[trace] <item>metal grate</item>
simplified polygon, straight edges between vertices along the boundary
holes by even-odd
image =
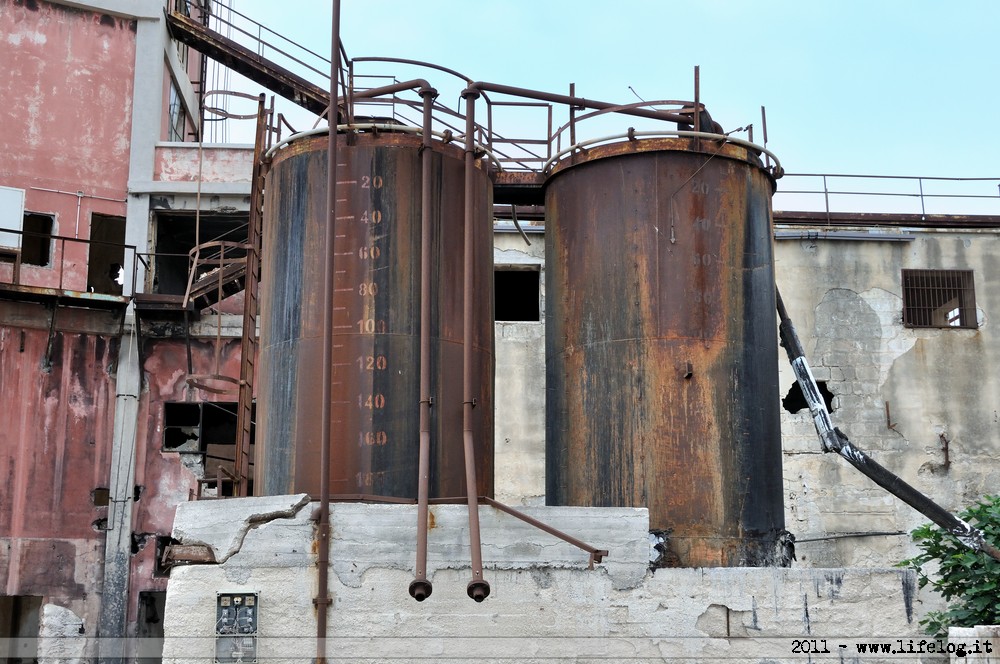
[[[903,322],[905,327],[924,328],[977,328],[977,322],[973,274],[971,270],[904,270],[902,272],[903,300]]]

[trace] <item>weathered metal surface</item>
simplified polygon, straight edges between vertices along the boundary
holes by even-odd
[[[97,528],[108,513],[108,507],[96,505],[91,492],[98,486],[106,486],[112,433],[115,380],[109,369],[117,355],[118,339],[66,330],[61,322],[50,341],[47,326],[48,312],[37,312],[38,327],[0,326],[0,484],[0,580],[0,595],[39,595],[91,616],[97,606],[93,599],[101,588],[100,568],[103,534]],[[42,361],[51,346],[52,363],[46,371]],[[106,318],[102,311],[95,318]]]
[[[333,447],[331,458],[331,493],[360,493],[411,498],[416,496],[419,430],[420,138],[382,133],[340,140],[334,298]],[[275,156],[266,187],[262,274],[261,373],[258,406],[258,438],[255,483],[261,496],[294,492],[319,493],[320,389],[323,302],[319,301],[324,258],[321,251],[325,218],[326,136],[294,142]],[[464,176],[460,150],[435,143],[433,156],[432,247],[432,449],[430,495],[436,497],[465,494],[462,449],[463,220]],[[488,177],[480,172],[475,205],[477,214],[475,300],[475,380],[479,388],[475,424],[480,495],[493,495],[493,365],[491,204]]]
[[[547,383],[547,501],[551,504],[649,507],[651,529],[670,530],[669,545],[682,566],[773,565],[783,521],[774,289],[769,198],[774,183],[743,148],[702,142],[702,153],[687,139],[658,139],[606,146],[558,166],[547,184],[546,319]]]

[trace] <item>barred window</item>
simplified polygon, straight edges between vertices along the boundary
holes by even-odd
[[[903,322],[905,327],[924,328],[974,328],[978,327],[976,311],[973,275],[971,270],[904,270],[902,272],[903,307]]]

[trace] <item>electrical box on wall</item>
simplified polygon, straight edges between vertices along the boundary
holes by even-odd
[[[217,593],[215,662],[219,664],[231,664],[238,663],[249,664],[257,662],[258,595],[254,593],[240,592],[242,593]]]

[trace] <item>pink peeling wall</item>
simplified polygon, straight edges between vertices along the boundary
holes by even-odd
[[[0,128],[0,151],[8,157],[0,161],[0,185],[25,189],[25,210],[55,215],[53,234],[87,239],[91,213],[125,216],[125,202],[101,201],[90,196],[122,200],[126,198],[129,164],[129,143],[137,27],[134,21],[57,5],[40,0],[0,0],[0,60],[6,75],[0,76]],[[22,284],[58,287],[60,263],[66,262],[61,275],[63,289],[84,290],[87,284],[87,245],[69,242],[64,247],[55,242],[52,268],[23,266]],[[67,194],[41,192],[38,188],[71,192]],[[80,199],[74,194],[79,191],[86,195]]]
[[[197,477],[178,452],[163,451],[164,403],[171,402],[237,401],[238,393],[214,394],[187,385],[187,346],[183,340],[169,339],[146,339],[143,345],[143,387],[139,403],[139,423],[136,446],[136,484],[143,487],[142,496],[135,504],[133,527],[135,548],[131,561],[129,612],[130,633],[135,629],[139,592],[166,590],[167,579],[154,576],[156,561],[155,536],[171,534],[176,506],[191,499],[197,492]],[[238,377],[240,370],[240,339],[223,339],[220,346],[219,365],[215,363],[215,340],[192,339],[191,351],[194,374],[215,374]]]
[[[117,355],[118,339],[67,330],[63,325],[75,326],[72,315],[58,324],[50,344],[48,330],[0,325],[0,403],[4,403],[0,425],[0,525],[0,595],[41,595],[68,607],[88,619],[96,619],[101,585],[101,563],[105,537],[100,521],[108,516],[108,507],[94,504],[92,491],[98,487],[106,487],[112,437],[115,380],[110,370]],[[16,312],[6,307],[0,311],[6,316]]]
[[[227,183],[246,182],[249,190],[253,165],[253,147],[226,147],[210,146],[201,150],[201,162],[200,175],[203,183]],[[155,152],[154,179],[159,181],[182,182],[196,182],[199,177],[199,151],[197,145],[181,146],[175,144],[157,147]]]

